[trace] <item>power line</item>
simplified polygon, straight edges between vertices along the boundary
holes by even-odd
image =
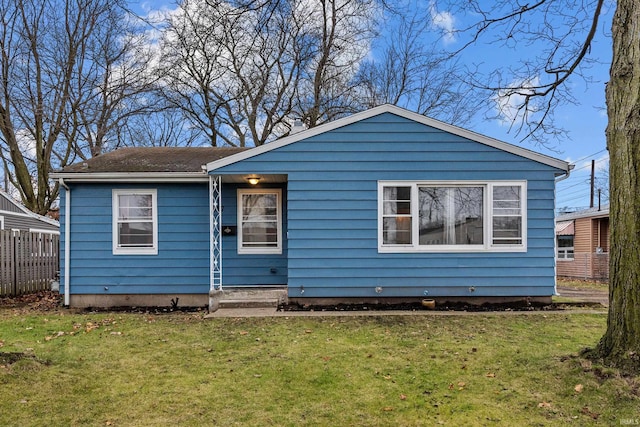
[[[574,164],[587,159],[588,158],[595,156],[605,151],[607,151],[607,149],[606,148],[597,152],[583,157],[573,162]]]
[[[591,167],[591,164],[589,163],[586,164],[578,168],[573,169],[572,172],[576,172],[576,171]],[[606,159],[610,158],[607,155]],[[604,157],[603,160],[605,159]]]

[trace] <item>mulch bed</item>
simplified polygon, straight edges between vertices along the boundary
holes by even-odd
[[[62,306],[62,297],[58,292],[46,291],[41,291],[34,293],[21,295],[13,297],[0,297],[0,308],[5,308],[20,309],[28,311],[52,311],[60,309]]]
[[[568,307],[566,304],[532,304],[524,302],[520,303],[496,304],[487,303],[480,305],[476,305],[465,303],[448,303],[436,305],[434,309],[428,309],[422,306],[421,302],[406,302],[408,303],[390,304],[346,304],[324,305],[281,304],[277,307],[279,311],[385,311],[390,310],[413,311],[424,311],[428,310],[437,311],[454,311],[477,312],[516,311],[535,311],[562,310]]]
[[[66,310],[63,305],[63,296],[57,292],[47,291],[41,291],[31,294],[27,294],[14,297],[0,297],[0,309],[11,309],[18,312],[25,313],[49,312],[62,310]],[[563,303],[554,303],[546,305],[522,303],[498,304],[488,304],[476,305],[465,303],[448,303],[436,305],[433,311],[495,312],[506,311],[537,311],[560,310],[578,306],[585,307],[601,306],[601,304],[581,303],[577,304]],[[423,311],[428,310],[419,301],[393,304],[346,304],[324,305],[280,304],[277,309],[284,312],[325,311],[387,311],[391,310],[410,311]],[[127,307],[91,308],[76,310],[76,312],[116,312],[149,313],[159,314],[177,312],[195,313],[207,311],[207,307],[181,307],[176,306],[170,307]]]

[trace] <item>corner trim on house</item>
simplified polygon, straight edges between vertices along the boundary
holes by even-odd
[[[390,113],[473,141],[541,163],[567,172],[570,166],[567,162],[520,147],[452,125],[419,114],[390,104],[385,104],[380,106],[367,110],[291,135],[270,143],[211,162],[206,165],[209,172],[293,143],[373,117],[386,113]]]
[[[64,251],[65,256],[64,267],[64,305],[68,307],[70,304],[70,230],[71,192],[70,187],[65,182],[63,178],[59,178],[59,183],[65,190],[65,229],[64,234],[65,238]]]

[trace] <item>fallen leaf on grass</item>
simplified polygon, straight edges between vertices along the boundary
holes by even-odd
[[[401,394],[400,396],[400,400],[406,400],[407,398],[408,397],[404,394]]]
[[[0,340],[0,347],[3,347],[4,345],[4,341],[2,340]]]
[[[488,378],[495,378],[496,374],[495,376],[495,373],[487,373],[486,376]]]
[[[544,401],[538,404],[539,409],[540,408],[550,408],[552,406],[551,403],[547,402],[544,402]]]
[[[246,335],[249,333],[246,331],[240,331],[239,334],[242,335]]]
[[[307,329],[306,328],[305,333],[309,334],[313,332],[311,331],[313,330]]]
[[[388,412],[393,411],[394,409],[393,407],[388,406],[386,407],[385,408],[384,406],[383,411]]]
[[[582,384],[577,384],[574,388],[574,389],[577,393],[581,393],[582,392],[584,387],[583,386]]]

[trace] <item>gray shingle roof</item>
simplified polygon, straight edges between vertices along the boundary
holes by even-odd
[[[556,223],[558,222],[571,220],[579,218],[592,217],[604,217],[609,216],[609,206],[608,204],[599,208],[597,207],[585,209],[578,211],[570,213],[561,214],[556,217]]]
[[[62,169],[62,173],[98,173],[121,172],[202,172],[202,165],[246,150],[249,148],[223,147],[132,147],[120,149],[97,156],[88,160],[70,165]]]

